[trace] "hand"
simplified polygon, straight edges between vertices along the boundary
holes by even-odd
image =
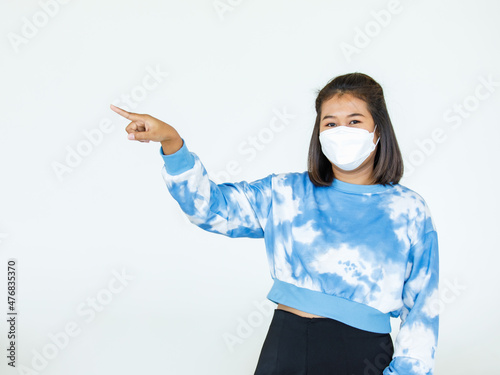
[[[128,134],[128,139],[133,140],[137,140],[143,142],[155,141],[165,143],[170,143],[170,141],[179,143],[180,137],[174,128],[166,123],[147,114],[139,114],[126,111],[111,104],[110,108],[120,115],[132,121],[125,129]]]

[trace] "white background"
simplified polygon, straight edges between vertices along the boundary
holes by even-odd
[[[385,24],[381,16],[389,11],[389,1],[307,1],[222,0],[228,10],[218,12],[211,0],[171,1],[70,1],[66,3],[2,1],[0,8],[0,127],[0,374],[252,374],[272,315],[265,298],[271,285],[263,239],[228,238],[204,231],[187,222],[162,181],[159,144],[128,141],[124,129],[129,122],[108,109],[111,102],[139,113],[148,113],[174,126],[213,176],[221,182],[230,162],[228,181],[253,180],[274,172],[305,171],[309,140],[315,118],[314,101],[318,90],[335,76],[356,71],[370,75],[382,85],[393,124],[406,161],[407,173],[401,183],[422,194],[431,209],[439,234],[442,297],[439,346],[436,358],[436,374],[497,374],[500,326],[498,318],[498,213],[500,206],[496,188],[498,167],[500,67],[498,1],[401,1]],[[7,366],[7,259],[18,259],[17,365],[25,368],[19,372]],[[294,116],[280,133],[266,131],[277,110]],[[116,272],[133,276],[114,295],[107,289]],[[260,148],[249,161],[249,137],[260,137]],[[89,299],[98,297],[102,303],[91,320]],[[77,150],[87,153],[68,167],[67,159]],[[78,333],[64,341],[67,324],[76,326]],[[100,123],[108,123],[111,129],[97,137]],[[155,81],[147,77],[150,69],[162,72]],[[439,143],[431,139],[436,130],[444,134]],[[89,144],[84,132],[93,132],[95,144]],[[347,45],[358,48],[354,54],[343,52]],[[132,106],[125,105],[123,95],[131,96]],[[488,89],[480,79],[495,82]],[[62,175],[53,168],[67,165]],[[59,349],[50,339],[59,336]],[[240,340],[228,345],[227,337]],[[453,106],[463,106],[460,115]]]

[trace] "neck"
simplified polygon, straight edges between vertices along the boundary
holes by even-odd
[[[362,185],[370,185],[375,184],[373,177],[373,163],[369,163],[365,165],[354,171],[346,171],[339,169],[334,165],[332,164],[333,173],[335,178],[341,181],[348,183]]]

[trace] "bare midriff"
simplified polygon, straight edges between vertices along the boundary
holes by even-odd
[[[287,306],[282,304],[278,304],[277,308],[283,310],[288,311],[295,314],[303,317],[312,318],[324,318],[321,316],[305,312],[302,311],[292,307]]]

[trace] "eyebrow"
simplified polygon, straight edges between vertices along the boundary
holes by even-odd
[[[358,113],[353,113],[349,115],[346,116],[348,117],[352,117],[359,116],[366,117],[362,114]],[[336,116],[330,115],[325,115],[327,116],[323,117],[322,121],[328,118],[336,118]]]

